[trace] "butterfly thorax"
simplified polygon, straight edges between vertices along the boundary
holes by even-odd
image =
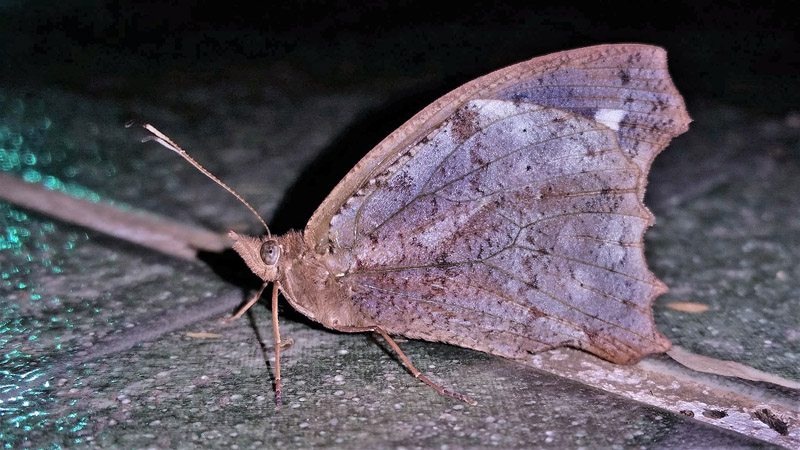
[[[264,281],[277,283],[288,302],[297,310],[308,317],[330,328],[336,329],[344,327],[363,326],[344,285],[337,281],[336,271],[327,264],[325,258],[309,248],[300,232],[290,230],[287,234],[277,237],[255,237],[231,234],[235,241],[234,248],[240,255],[251,270]],[[265,249],[271,245],[280,249],[273,264],[269,264],[269,253],[265,253]]]

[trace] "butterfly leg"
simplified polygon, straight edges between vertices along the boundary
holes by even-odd
[[[279,331],[278,312],[278,301],[279,287],[277,283],[273,283],[272,300],[272,313],[273,329],[275,345],[275,379],[276,401],[276,409],[281,408],[282,404],[281,392],[280,359],[280,351],[282,344]]]
[[[280,338],[278,318],[278,297],[279,289],[277,283],[273,283],[272,302],[272,316],[275,346],[275,378],[276,400],[276,408],[281,408],[282,405],[280,375],[280,350],[284,344]],[[222,321],[228,323],[233,321],[239,318],[256,303],[269,283],[265,281],[254,297],[250,300],[232,316],[220,319]]]
[[[268,284],[268,282],[264,282],[262,286],[253,298],[250,300],[232,316],[219,319],[221,321],[227,323],[232,322],[239,318],[257,302]]]
[[[338,330],[345,332],[365,332],[369,331],[381,333],[381,335],[397,354],[415,378],[420,380],[441,394],[453,398],[463,401],[471,405],[477,405],[476,401],[465,395],[448,390],[432,381],[418,370],[410,361],[409,359],[387,332],[377,325],[372,327],[339,327]]]

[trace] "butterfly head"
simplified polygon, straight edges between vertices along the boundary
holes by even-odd
[[[233,249],[240,255],[250,269],[263,280],[271,282],[276,281],[278,276],[278,265],[282,251],[282,247],[278,239],[269,236],[255,237],[240,235],[232,231],[228,234],[234,241]]]

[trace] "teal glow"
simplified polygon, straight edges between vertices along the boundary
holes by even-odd
[[[50,190],[64,190],[64,185],[58,178],[51,176],[46,176],[43,183],[44,187]]]
[[[49,372],[55,358],[75,350],[75,334],[83,332],[85,314],[97,315],[102,313],[91,301],[75,302],[74,296],[55,297],[41,286],[44,280],[66,271],[70,255],[90,239],[87,234],[48,220],[39,214],[31,214],[0,201],[0,395],[0,448],[46,448],[79,447],[87,441],[74,433],[85,433],[90,424],[90,414],[82,400],[55,395],[60,389],[87,388],[79,373],[77,381],[55,383]],[[103,201],[103,195],[88,187],[103,186],[103,182],[116,174],[117,169],[104,152],[104,146],[82,134],[87,128],[75,129],[74,108],[96,108],[72,97],[56,93],[56,101],[52,100],[53,92],[13,92],[0,87],[0,169],[27,182],[95,203]],[[105,115],[86,124],[90,133],[105,134]],[[54,442],[35,442],[28,440],[37,433],[54,437]]]
[[[37,171],[33,169],[27,169],[23,172],[22,177],[26,182],[33,183],[39,183],[42,179],[42,174]]]

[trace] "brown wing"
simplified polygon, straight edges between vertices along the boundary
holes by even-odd
[[[560,345],[578,346],[612,361],[626,363],[669,348],[669,341],[658,332],[652,321],[651,303],[665,288],[647,268],[642,248],[642,235],[653,219],[641,202],[649,162],[676,132],[686,128],[687,115],[665,72],[650,90],[640,86],[630,90],[632,69],[651,63],[654,71],[663,69],[663,51],[652,47],[629,45],[597,47],[562,53],[522,63],[471,82],[432,104],[385,140],[355,167],[316,212],[305,232],[307,241],[330,250],[337,267],[350,262],[338,280],[346,285],[366,322],[409,337],[441,341],[515,358]],[[671,97],[668,106],[645,113],[638,110],[655,95]],[[562,107],[557,104],[565,86],[578,86]],[[654,126],[657,116],[670,113],[663,126]]]

